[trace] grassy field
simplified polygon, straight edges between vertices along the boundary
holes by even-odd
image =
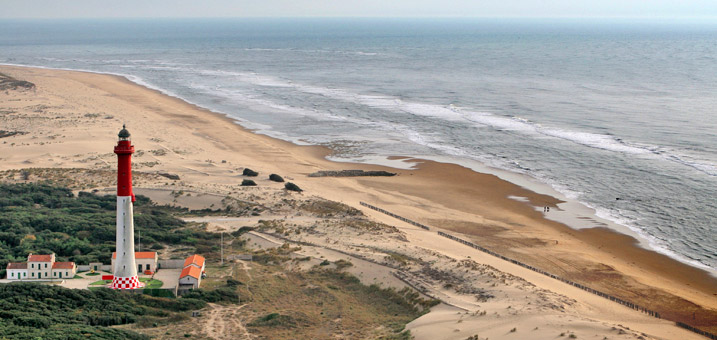
[[[203,311],[202,316],[169,326],[146,328],[138,331],[157,339],[173,339],[185,337],[204,338],[220,335],[212,333],[214,329],[222,329],[222,337],[231,334],[239,337],[246,330],[254,339],[334,339],[338,337],[349,339],[411,339],[410,333],[403,330],[407,323],[424,314],[437,301],[421,299],[413,290],[398,290],[362,285],[357,278],[340,270],[318,265],[307,271],[295,269],[294,262],[288,255],[293,249],[286,247],[255,253],[255,261],[226,263],[222,266],[211,263],[207,268],[208,278],[202,281],[202,290],[209,291],[230,287],[239,293],[240,300],[238,304],[219,301]],[[340,263],[344,267],[349,265]]]
[[[156,288],[161,288],[163,284],[163,282],[159,280],[148,278],[139,278],[140,282],[146,283],[145,284],[145,288],[151,289]],[[106,285],[112,282],[112,280],[99,280],[94,282],[90,283],[90,286],[99,286]]]

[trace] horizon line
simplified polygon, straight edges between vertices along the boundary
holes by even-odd
[[[717,15],[707,15],[703,16],[199,16],[195,17],[179,16],[137,16],[131,17],[121,16],[115,17],[109,16],[89,17],[0,17],[0,20],[69,20],[77,19],[104,20],[110,19],[119,20],[142,19],[180,19],[184,20],[189,19],[474,19],[533,20],[643,20],[652,21],[656,20],[663,21],[706,20],[717,20]]]

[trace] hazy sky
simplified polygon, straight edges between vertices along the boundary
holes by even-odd
[[[602,17],[655,18],[717,18],[717,0],[118,0],[0,0],[0,18],[89,18],[128,17],[330,17],[523,17]]]

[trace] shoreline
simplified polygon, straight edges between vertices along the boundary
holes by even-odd
[[[288,172],[307,193],[357,206],[360,200],[387,208],[403,216],[415,216],[415,220],[451,233],[458,232],[481,240],[520,258],[544,270],[559,268],[570,275],[571,262],[580,271],[586,263],[601,264],[611,268],[607,276],[619,274],[647,287],[655,287],[709,308],[717,308],[717,299],[713,296],[717,281],[709,273],[650,250],[640,248],[632,238],[604,228],[575,229],[561,223],[546,219],[534,206],[558,206],[560,200],[504,180],[495,175],[480,173],[464,166],[419,159],[400,157],[404,161],[417,163],[416,170],[387,168],[380,165],[335,162],[326,159],[331,150],[322,146],[302,146],[251,131],[227,115],[202,108],[176,97],[171,97],[158,90],[144,87],[122,76],[82,71],[43,69],[14,66],[35,77],[62,78],[90,86],[114,101],[130,101],[150,110],[133,116],[131,125],[138,135],[150,136],[159,133],[172,137],[170,131],[158,131],[140,125],[141,119],[152,117],[153,127],[171,125],[190,133],[176,153],[176,162],[167,166],[173,171],[182,172],[187,181],[202,184],[211,183],[216,166],[205,166],[189,157],[202,151],[191,142],[201,139],[207,141],[234,164]],[[6,158],[1,169],[18,168],[29,164],[53,167],[80,163],[70,157],[62,164],[57,164],[55,154],[61,154],[60,148],[49,151],[29,145],[28,152]],[[365,170],[389,170],[400,174],[390,178],[332,178],[310,179],[305,176],[316,170],[346,169],[346,164]],[[113,137],[91,131],[82,142],[99,144]],[[140,137],[141,144],[149,150],[150,145],[171,146],[168,142],[154,142],[148,137]],[[97,124],[111,129],[117,123],[115,118]],[[106,153],[101,146],[89,146],[90,152]],[[511,196],[524,197],[529,203],[513,200]],[[148,98],[141,97],[148,92],[155,94]],[[273,159],[261,159],[270,154]],[[126,112],[125,121],[132,115]],[[111,102],[106,108],[114,108]]]
[[[297,146],[307,146],[325,148],[325,152],[320,153],[325,160],[338,163],[386,167],[398,170],[408,170],[415,169],[416,163],[400,166],[411,158],[420,161],[429,161],[462,166],[478,173],[493,175],[503,180],[533,192],[550,196],[561,202],[550,207],[555,208],[551,214],[546,214],[544,218],[567,226],[574,230],[594,228],[606,228],[611,231],[636,239],[635,246],[663,255],[673,260],[702,271],[717,279],[717,268],[713,268],[659,245],[657,241],[646,235],[639,229],[616,221],[614,217],[609,216],[605,217],[599,215],[595,208],[584,202],[568,197],[551,185],[529,175],[490,166],[479,161],[448,156],[431,155],[415,156],[408,155],[372,156],[366,155],[358,157],[367,160],[363,161],[349,158],[344,160],[331,159],[332,151],[330,147],[308,144],[302,144],[297,141],[286,140],[243,125],[245,122],[227,113],[206,108],[176,94],[148,83],[142,78],[128,74],[87,70],[81,69],[59,68],[0,63],[0,66],[79,72],[117,77],[132,84],[177,100],[192,106],[201,111],[225,117],[232,123],[238,125],[245,131]],[[583,228],[578,224],[592,224]],[[542,206],[534,205],[535,210]]]

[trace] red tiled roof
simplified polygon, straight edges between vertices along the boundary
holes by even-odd
[[[183,267],[186,267],[192,264],[194,264],[200,268],[204,265],[205,261],[205,258],[199,255],[195,254],[186,259]]]
[[[182,278],[188,276],[195,277],[193,278],[199,279],[201,274],[201,270],[198,268],[194,266],[189,266],[185,268],[184,268],[181,273],[179,277]]]
[[[135,252],[135,259],[152,259],[156,258],[157,254],[156,252]],[[115,259],[116,259],[116,252],[113,252],[112,254],[112,258]]]
[[[52,260],[52,255],[29,255],[28,260],[28,262],[51,262]]]
[[[27,269],[27,263],[25,262],[23,263],[8,263],[6,269]]]
[[[74,269],[75,263],[73,262],[54,262],[52,268],[53,269]]]

